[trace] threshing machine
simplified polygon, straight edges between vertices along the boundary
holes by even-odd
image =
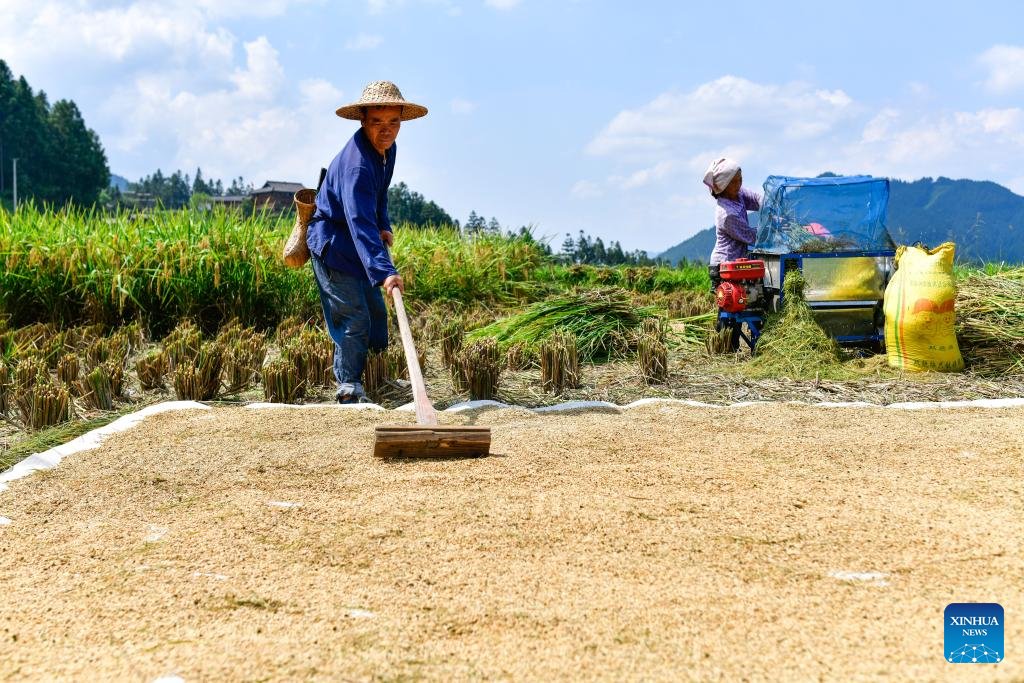
[[[720,264],[721,283],[716,292],[719,304],[719,327],[733,327],[736,340],[741,338],[754,350],[767,314],[781,309],[786,274],[800,270],[806,282],[805,298],[822,328],[840,343],[881,347],[884,343],[883,296],[893,270],[895,246],[885,226],[889,187],[888,179],[865,176],[826,176],[814,178],[771,176],[765,182],[757,236],[748,259]]]

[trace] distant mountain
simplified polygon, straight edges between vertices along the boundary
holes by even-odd
[[[887,225],[896,244],[910,244],[918,242],[934,247],[945,240],[957,243],[957,256],[959,260],[1004,261],[1024,264],[1024,198],[1002,186],[988,181],[940,179],[925,178],[911,182],[891,180]],[[715,242],[714,227],[702,231],[658,255],[675,263],[679,260],[707,261]]]
[[[707,262],[714,247],[716,240],[715,228],[711,227],[700,231],[691,237],[661,253],[656,258],[660,260],[668,260],[674,265],[683,259],[692,262]],[[748,212],[748,220],[751,226],[758,227],[759,223],[759,214],[755,212]]]
[[[117,187],[121,192],[125,192],[127,190],[129,182],[127,179],[121,176],[111,173],[110,178],[110,187]]]

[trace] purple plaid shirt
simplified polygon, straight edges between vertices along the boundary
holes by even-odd
[[[710,258],[710,266],[747,256],[748,246],[754,243],[757,231],[748,224],[747,211],[759,210],[761,205],[761,194],[741,187],[739,200],[735,201],[722,197],[718,198],[715,217],[716,243]]]

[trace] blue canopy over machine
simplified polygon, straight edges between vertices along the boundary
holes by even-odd
[[[787,272],[800,269],[807,284],[804,295],[822,327],[840,342],[881,344],[884,340],[884,322],[882,307],[885,287],[892,273],[895,245],[886,227],[889,181],[869,176],[826,176],[815,178],[771,176],[765,181],[758,233],[750,257],[765,260],[765,290],[777,311],[781,304],[784,280]]]

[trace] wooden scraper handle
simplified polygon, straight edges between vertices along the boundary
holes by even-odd
[[[413,392],[417,422],[423,425],[438,425],[436,413],[428,398],[411,331],[403,302],[401,291],[396,286],[391,292],[394,301],[394,305]]]

